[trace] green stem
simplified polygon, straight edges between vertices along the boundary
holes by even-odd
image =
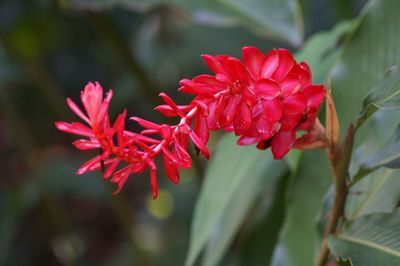
[[[340,219],[343,215],[345,205],[348,192],[348,183],[347,185],[348,170],[352,153],[355,129],[351,124],[348,129],[347,134],[341,149],[333,149],[333,152],[329,151],[329,160],[330,160],[333,172],[335,188],[334,203],[331,209],[328,224],[325,230],[322,243],[316,263],[317,266],[325,266],[328,261],[330,250],[329,252],[328,242],[329,236],[337,231],[337,227]]]

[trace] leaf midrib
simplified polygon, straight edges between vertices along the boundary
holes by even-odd
[[[375,187],[365,198],[354,213],[353,214],[351,218],[352,219],[353,219],[357,218],[362,211],[364,209],[371,198],[383,185],[386,181],[388,177],[392,172],[391,170],[387,170],[385,174],[381,177],[379,182]]]
[[[340,235],[335,238],[337,238],[346,241],[353,242],[351,243],[356,243],[362,245],[372,248],[374,248],[381,251],[395,256],[400,257],[400,251],[395,250],[386,246],[367,240],[359,238],[349,236],[341,235]]]

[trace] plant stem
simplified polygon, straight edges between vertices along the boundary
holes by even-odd
[[[325,230],[322,243],[316,263],[317,266],[323,266],[327,263],[329,256],[328,240],[330,235],[336,232],[340,218],[343,216],[344,208],[348,192],[348,186],[347,182],[348,172],[352,151],[355,131],[353,125],[350,125],[348,129],[346,137],[340,149],[333,147],[328,150],[328,155],[332,168],[334,179],[335,190],[334,203],[331,209],[328,224]]]
[[[322,244],[320,249],[319,254],[316,265],[321,266],[325,266],[329,255],[328,240],[329,236],[336,231],[336,229],[339,219],[343,212],[344,206],[347,196],[347,186],[345,185],[340,188],[336,188],[335,195],[334,203],[331,210],[330,217],[328,224],[325,230]]]

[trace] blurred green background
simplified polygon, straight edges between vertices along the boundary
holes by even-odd
[[[67,108],[64,98],[71,97],[78,102],[80,92],[88,81],[99,81],[105,89],[114,88],[114,96],[110,109],[112,117],[126,107],[129,114],[159,121],[164,118],[151,109],[162,101],[156,96],[162,91],[166,92],[180,103],[187,102],[191,97],[175,93],[181,78],[189,78],[201,73],[209,73],[200,57],[201,53],[240,55],[241,46],[255,45],[265,52],[274,47],[285,47],[297,52],[310,35],[320,31],[331,29],[337,22],[357,16],[365,1],[328,0],[210,1],[81,0],[1,0],[0,5],[0,229],[0,265],[183,265],[188,250],[190,229],[194,206],[202,183],[206,161],[198,158],[193,169],[183,172],[181,184],[175,187],[160,173],[161,192],[157,201],[152,201],[147,174],[131,176],[119,196],[110,195],[115,187],[102,180],[100,172],[77,177],[75,170],[93,155],[89,152],[77,152],[70,144],[74,138],[55,129],[54,120],[72,121],[76,119]],[[231,244],[223,263],[227,265],[249,265],[242,258],[249,246],[246,236],[258,229],[245,222]],[[131,129],[138,129],[132,122]],[[262,217],[266,212],[257,212]],[[216,144],[210,143],[211,150]]]

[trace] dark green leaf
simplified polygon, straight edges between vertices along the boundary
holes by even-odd
[[[354,220],[349,226],[338,235],[329,237],[329,246],[334,255],[339,258],[350,259],[354,266],[398,265],[400,265],[400,215],[400,211],[398,210],[390,214],[374,214]]]
[[[398,26],[400,23],[400,18],[397,11],[400,7],[400,2],[396,1],[369,1],[367,5],[365,6],[355,27],[342,51],[340,63],[336,66],[332,72],[333,78],[333,94],[341,124],[343,129],[347,128],[348,124],[356,119],[360,111],[364,99],[363,95],[367,95],[371,90],[384,76],[388,69],[398,64],[400,60],[400,46],[397,45],[400,38],[400,30]]]
[[[399,168],[400,158],[400,126],[398,126],[394,136],[391,141],[387,145],[377,152],[366,158],[363,162],[360,168],[371,170],[373,170],[379,167],[384,166],[390,168]]]
[[[189,14],[194,21],[201,23],[222,26],[233,26],[238,24],[242,24],[247,27],[262,35],[286,41],[296,46],[300,45],[302,41],[303,19],[297,0],[286,0],[282,1],[278,0],[250,0],[245,2],[238,0],[219,0],[215,1],[211,0],[187,1],[175,0],[171,1],[161,0],[119,0],[115,1],[107,0],[100,1],[88,0],[63,0],[62,5],[67,7],[95,11],[111,8],[117,6],[129,9],[138,10],[147,10],[159,5],[171,5],[180,9]]]
[[[400,38],[400,18],[397,11],[400,7],[400,1],[369,1],[362,11],[360,18],[356,21],[354,29],[347,39],[341,53],[339,62],[331,72],[332,76],[333,97],[343,133],[351,122],[355,122],[359,116],[365,96],[383,79],[388,69],[400,63],[400,47],[397,43]],[[357,133],[350,169],[350,176],[354,176],[358,171],[360,165],[368,154],[376,152],[388,141],[393,134],[398,123],[399,111],[377,110]]]
[[[252,265],[259,266],[261,261],[266,265],[270,265],[274,249],[279,236],[279,233],[284,221],[286,206],[286,190],[292,175],[288,174],[280,178],[272,191],[269,189],[265,191],[263,199],[259,208],[257,208],[256,212],[261,218],[254,222],[254,226],[247,236],[244,241],[240,241],[243,243],[244,251],[241,255],[241,265],[251,266]]]
[[[288,192],[288,204],[284,226],[281,232],[279,244],[275,250],[272,265],[288,265],[292,266],[297,265],[301,266],[306,265],[313,265],[314,257],[314,249],[318,240],[317,231],[315,227],[315,222],[317,214],[321,206],[322,201],[331,181],[330,169],[324,152],[320,150],[308,151],[304,153],[300,162],[298,172],[294,179]]]
[[[308,40],[304,46],[296,55],[296,59],[300,61],[306,61],[309,65],[312,71],[313,75],[313,83],[321,83],[325,82],[328,73],[337,61],[339,57],[340,51],[340,40],[351,30],[353,25],[353,21],[345,21],[340,23],[339,23],[331,30],[326,32],[322,32],[317,34],[313,36]]]
[[[253,147],[242,147],[237,145],[233,135],[228,135],[219,140],[219,145],[211,162],[207,171],[206,178],[196,204],[194,215],[192,222],[191,235],[189,250],[186,262],[186,265],[193,265],[198,256],[209,240],[211,240],[210,245],[207,250],[205,260],[206,265],[216,265],[229,245],[236,231],[248,212],[250,206],[254,200],[266,187],[271,182],[280,176],[286,171],[286,167],[283,161],[274,161],[269,151],[267,152],[260,151]]]
[[[351,187],[346,203],[345,214],[347,220],[352,220],[363,215],[379,212],[391,212],[396,206],[400,199],[400,171],[382,168],[368,175],[358,183]]]
[[[386,77],[374,87],[370,93],[368,94],[363,103],[364,108],[357,122],[357,128],[367,119],[374,113],[379,109],[400,109],[400,73],[397,66],[391,68],[388,72]]]
[[[338,266],[353,266],[353,265],[350,260],[344,260],[340,258],[339,258],[338,262],[337,260]]]

